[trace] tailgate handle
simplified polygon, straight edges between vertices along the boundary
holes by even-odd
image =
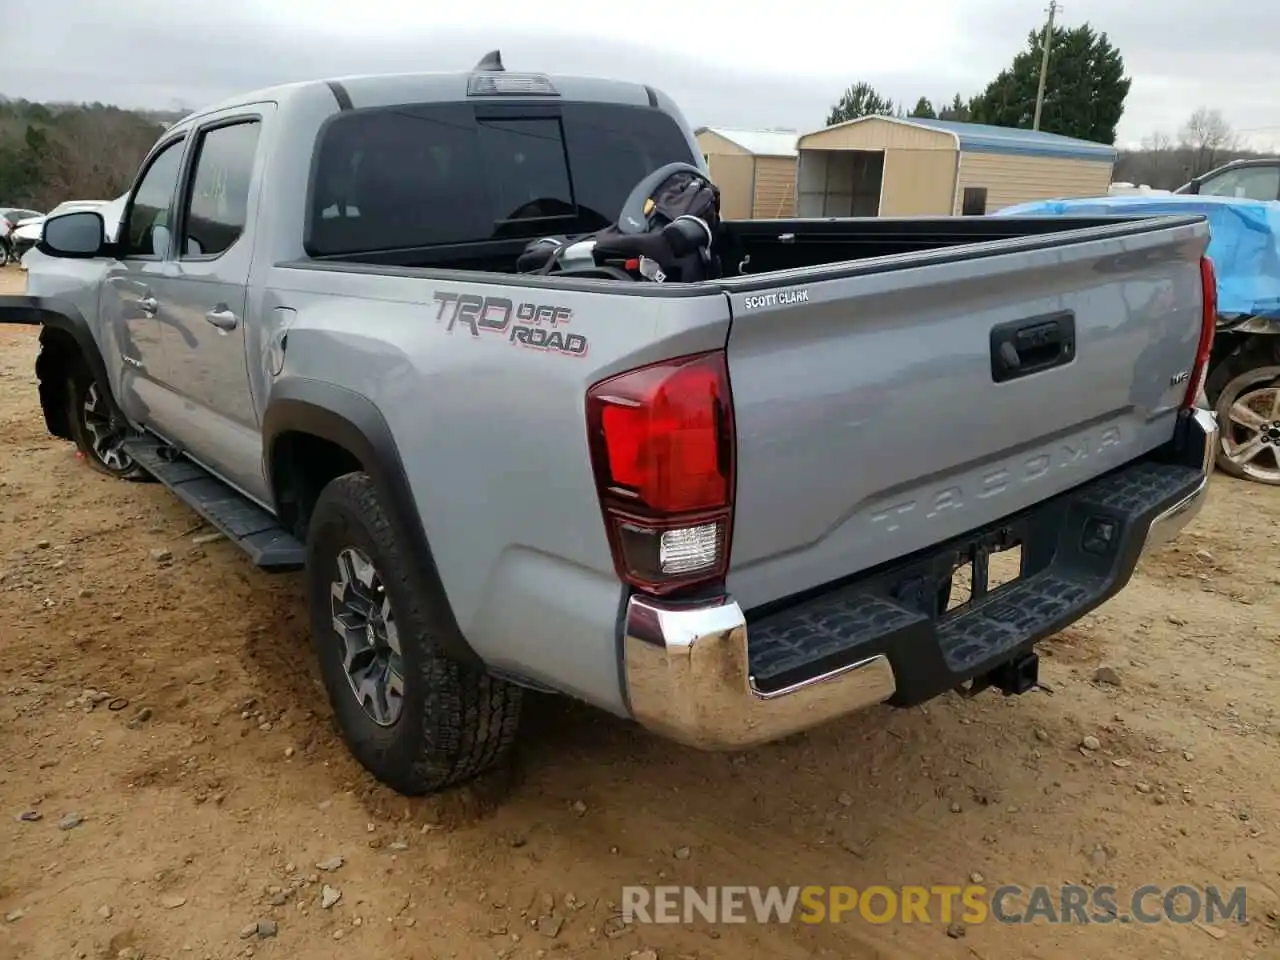
[[[992,328],[990,335],[992,377],[995,382],[1003,382],[1039,372],[1069,363],[1075,355],[1075,319],[1073,311],[1068,310],[1004,323]]]

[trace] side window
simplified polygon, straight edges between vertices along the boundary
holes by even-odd
[[[169,237],[168,220],[172,199],[178,178],[184,137],[165,147],[154,159],[144,174],[133,197],[128,214],[127,230],[121,255],[125,257],[162,257],[167,253]]]
[[[208,130],[200,136],[185,211],[183,257],[220,255],[232,246],[242,234],[246,224],[250,184],[260,132],[260,123],[255,121],[237,123]]]
[[[1228,171],[1203,183],[1199,191],[1201,195],[1241,198],[1264,201],[1273,201],[1280,197],[1280,167],[1247,167],[1236,170]]]

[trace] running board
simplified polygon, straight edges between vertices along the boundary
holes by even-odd
[[[188,506],[246,552],[257,567],[270,572],[283,572],[301,569],[304,565],[305,546],[281,527],[273,516],[176,450],[150,437],[129,439],[122,445],[126,453]]]

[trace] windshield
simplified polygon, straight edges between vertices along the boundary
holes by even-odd
[[[674,161],[695,162],[691,147],[676,120],[659,110],[610,104],[564,103],[541,112],[529,105],[446,103],[349,112],[334,119],[321,134],[311,189],[307,249],[314,257],[595,231],[614,221],[634,185],[652,170]]]

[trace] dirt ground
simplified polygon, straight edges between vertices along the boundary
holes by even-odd
[[[298,579],[260,574],[226,542],[198,543],[206,528],[158,484],[126,484],[96,475],[44,431],[34,388],[35,333],[0,327],[0,804],[0,958],[491,958],[978,958],[1280,958],[1280,717],[1280,492],[1215,476],[1207,509],[1182,540],[1147,560],[1123,595],[1045,645],[1041,675],[1048,689],[1017,698],[948,696],[910,711],[879,709],[742,756],[705,755],[677,747],[587,708],[547,698],[531,708],[522,749],[509,772],[437,799],[408,801],[378,786],[348,757],[335,733],[309,651]],[[932,924],[621,925],[615,915],[623,884],[967,884],[976,873],[986,885],[1084,883],[1247,886],[1247,923],[1067,926],[979,924],[962,931]],[[242,936],[258,920],[276,923],[274,937]],[[336,906],[320,907],[323,883],[342,893]],[[23,275],[10,268],[0,276],[12,293]],[[316,865],[339,855],[345,862],[329,873]],[[1094,678],[1107,665],[1118,685]]]

